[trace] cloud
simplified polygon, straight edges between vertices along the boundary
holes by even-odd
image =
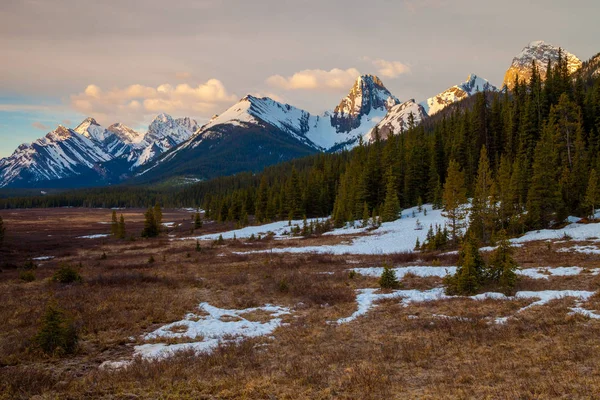
[[[64,119],[60,122],[65,126],[70,126],[72,123],[72,121],[68,119]]]
[[[206,82],[194,87],[187,84],[179,84],[174,86],[170,84],[164,84],[154,87],[136,84],[120,88],[116,87],[109,90],[104,90],[98,86],[93,84],[88,85],[83,92],[70,96],[70,105],[78,112],[100,119],[104,119],[106,124],[118,121],[131,124],[140,123],[148,116],[164,112],[177,116],[208,117],[225,106],[237,100],[237,96],[228,92],[220,80],[211,79]]]
[[[410,72],[410,67],[402,62],[396,61],[389,61],[381,59],[375,59],[370,61],[377,69],[377,74],[382,77],[391,78],[395,78],[399,76]]]
[[[334,68],[329,71],[317,69],[309,69],[298,72],[288,77],[284,77],[280,75],[274,75],[266,79],[267,84],[271,86],[287,90],[347,90],[354,82],[360,73],[356,68],[350,68],[345,70]]]
[[[40,130],[47,131],[51,129],[51,127],[40,122],[36,121],[37,122],[34,122],[30,125],[33,127]]]

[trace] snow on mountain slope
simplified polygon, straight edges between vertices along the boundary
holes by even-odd
[[[144,141],[149,144],[156,141],[161,141],[166,138],[171,139],[174,143],[178,144],[183,142],[190,138],[194,133],[193,127],[197,126],[196,121],[183,118],[179,120],[188,125],[186,126],[181,124],[170,116],[166,114],[162,113],[155,118],[149,126],[148,131],[144,137]]]
[[[174,148],[190,139],[195,133],[199,129],[196,121],[187,117],[175,119],[168,115],[163,113],[157,116],[150,124],[147,131],[142,140],[136,143],[134,148],[128,156],[128,159],[132,164],[130,169],[133,170],[141,166],[146,164],[158,156]]]
[[[358,78],[348,94],[336,107],[331,118],[331,124],[335,127],[338,132],[348,132],[359,127],[361,123],[362,116],[369,115],[375,110],[386,111],[395,105],[399,103],[398,99],[390,93],[377,76],[369,75],[363,75]]]
[[[12,155],[0,160],[0,187],[15,185],[25,186],[45,181],[71,178],[98,169],[100,172],[99,164],[122,158],[128,161],[134,168],[147,162],[158,155],[193,136],[192,129],[197,128],[197,122],[186,117],[174,120],[169,115],[161,114],[152,123],[147,134],[143,135],[119,123],[111,125],[108,129],[103,128],[92,118],[87,118],[73,130],[62,126],[30,144],[21,144]]]
[[[428,99],[420,103],[429,117],[430,116],[442,110],[449,105],[482,91],[498,91],[498,89],[485,79],[481,78],[474,74],[470,74],[465,82],[454,86],[435,96]]]
[[[34,182],[59,179],[69,176],[76,175],[84,168],[93,168],[96,163],[108,161],[114,157],[99,147],[97,142],[73,130],[60,126],[57,129],[30,144],[21,144],[11,156],[0,160],[0,187],[4,187],[21,181]]]
[[[535,61],[542,79],[545,79],[547,66],[550,60],[554,65],[558,60],[560,48],[542,41],[533,41],[526,46],[513,60],[511,65],[508,69],[505,74],[503,85],[506,85],[510,90],[514,86],[517,76],[522,80],[528,81],[531,77],[531,70],[533,61]],[[582,67],[582,61],[574,55],[563,49],[561,54],[567,58],[567,68],[569,73],[573,73]]]
[[[107,128],[107,130],[112,132],[116,135],[125,143],[138,143],[143,139],[144,135],[120,123],[115,123]]]
[[[384,119],[376,125],[381,138],[386,138],[392,135],[402,134],[405,131],[411,127],[411,122],[415,127],[424,119],[428,117],[422,105],[416,103],[414,99],[409,100],[409,101],[396,105],[390,109]],[[365,137],[365,141],[370,141],[373,139],[374,129],[372,129]],[[411,121],[411,114],[412,115],[412,123]]]

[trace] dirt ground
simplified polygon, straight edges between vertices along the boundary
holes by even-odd
[[[140,239],[144,210],[116,210],[125,216],[128,239],[118,240],[108,237],[87,239],[80,236],[109,234],[111,210],[63,208],[44,210],[0,210],[8,232],[0,254],[0,398],[74,399],[89,398],[118,399],[162,398],[183,399],[403,399],[474,398],[511,399],[598,398],[600,394],[600,321],[569,312],[576,300],[564,298],[514,314],[532,301],[477,301],[459,298],[402,306],[398,299],[381,301],[378,306],[350,323],[339,325],[330,322],[351,315],[356,309],[356,289],[378,288],[377,278],[348,274],[351,268],[391,265],[456,265],[456,255],[399,254],[368,256],[297,254],[236,254],[242,250],[330,243],[347,239],[332,236],[285,241],[265,239],[261,241],[227,240],[221,245],[205,240],[197,252],[195,240],[176,240],[190,235],[193,213],[185,210],[163,210],[163,222],[175,222],[157,239]],[[222,345],[210,354],[182,353],[158,362],[135,358],[129,367],[116,370],[98,368],[104,362],[132,358],[135,346],[143,343],[142,335],[195,311],[201,301],[222,308],[241,309],[272,304],[291,308],[272,336],[264,336]],[[81,337],[75,355],[47,356],[33,342],[47,304],[54,300],[73,320]],[[516,250],[516,259],[524,267],[577,265],[589,271],[600,267],[600,256],[556,251],[565,245],[534,241]],[[600,276],[585,272],[578,275],[543,279],[521,278],[516,290],[599,290]],[[84,281],[64,285],[51,280],[53,274],[64,264],[75,265]],[[402,280],[403,288],[425,290],[441,286],[441,278],[421,278],[409,275]],[[53,257],[35,261],[34,280],[28,283],[20,279],[25,263],[38,257]],[[196,235],[233,229],[232,224],[205,223]],[[596,295],[581,306],[600,311],[600,296]],[[512,316],[507,324],[490,324],[490,318]]]

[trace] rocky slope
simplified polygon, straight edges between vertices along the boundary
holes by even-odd
[[[398,104],[391,108],[383,120],[376,125],[365,137],[366,141],[373,140],[374,130],[377,129],[381,138],[385,139],[391,135],[401,134],[410,128],[410,127],[419,125],[421,121],[428,117],[428,116],[423,106],[415,102],[413,98],[411,100]]]
[[[373,112],[380,111],[387,111],[400,102],[397,98],[390,93],[377,76],[369,75],[364,75],[358,78],[348,94],[335,108],[331,117],[331,125],[335,127],[338,132],[349,132],[359,127],[363,116],[369,115]]]
[[[475,94],[478,92],[487,91],[497,91],[498,89],[485,79],[481,78],[474,74],[470,74],[466,81],[458,85],[452,86],[443,92],[420,103],[429,117],[442,110],[449,105],[462,100]]]
[[[505,73],[503,85],[506,85],[509,89],[513,89],[517,76],[522,80],[528,82],[531,77],[531,71],[534,60],[538,68],[542,79],[545,79],[547,67],[550,60],[554,65],[559,57],[559,51],[562,51],[562,55],[567,57],[567,68],[571,74],[580,69],[582,64],[581,60],[574,55],[565,50],[553,45],[540,41],[535,41],[528,44],[513,60],[511,65]]]

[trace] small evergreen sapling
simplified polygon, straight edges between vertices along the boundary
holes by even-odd
[[[400,287],[400,283],[398,280],[394,270],[390,267],[388,265],[384,265],[384,270],[379,280],[379,284],[382,289],[396,289]]]
[[[491,254],[488,271],[488,279],[492,282],[497,283],[506,294],[512,290],[517,280],[516,272],[518,265],[512,256],[514,250],[506,236],[505,232],[501,231],[498,236],[498,244],[497,249]]]
[[[77,348],[78,338],[78,334],[74,323],[71,319],[67,317],[64,311],[60,309],[55,301],[51,301],[46,308],[45,314],[42,318],[40,329],[34,338],[34,342],[48,355],[57,355],[70,354],[75,352]]]
[[[485,264],[478,250],[478,243],[472,234],[468,234],[463,241],[459,256],[458,267],[455,275],[445,277],[446,291],[447,295],[471,295],[475,294],[484,281],[484,274]]]

